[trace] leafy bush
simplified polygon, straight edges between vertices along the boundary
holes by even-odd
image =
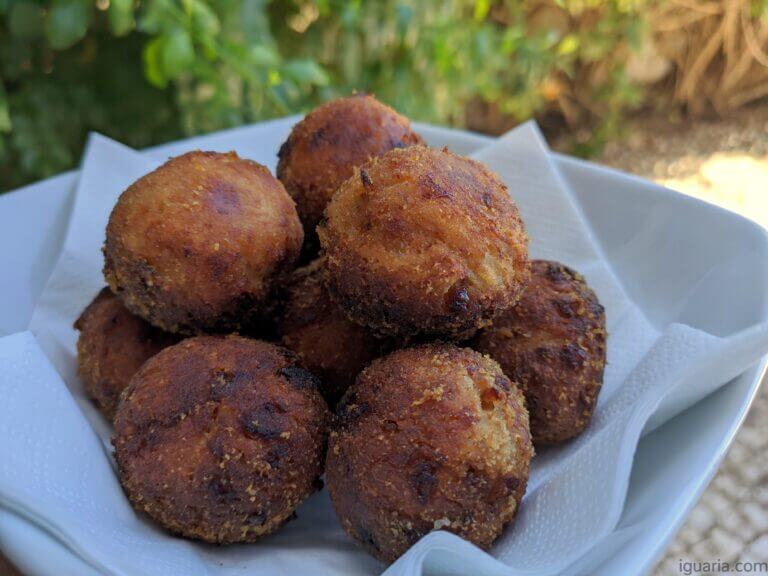
[[[503,116],[522,119],[554,109],[600,130],[613,126],[624,110],[636,103],[638,94],[622,72],[628,44],[639,39],[643,31],[637,16],[638,6],[630,0],[491,1],[487,0],[385,0],[381,1],[293,0],[0,0],[0,189],[7,189],[69,168],[76,164],[88,130],[96,130],[137,147],[305,110],[323,100],[358,90],[370,91],[414,119],[466,126],[468,105],[481,102]]]

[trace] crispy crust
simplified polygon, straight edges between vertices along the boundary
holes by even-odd
[[[155,328],[130,312],[108,288],[104,288],[80,315],[74,326],[80,332],[77,345],[78,372],[86,392],[107,419],[112,420],[123,390],[145,361],[167,347],[178,342],[178,337]]]
[[[294,354],[274,345],[237,336],[206,336],[187,339],[151,358],[133,378],[117,411],[113,441],[119,476],[127,496],[136,509],[144,511],[165,528],[184,537],[215,543],[251,542],[271,532],[293,517],[296,507],[319,487],[326,439],[327,407],[316,387],[316,379],[297,364]]]
[[[406,337],[421,335],[460,339],[468,337],[517,300],[529,275],[527,256],[527,236],[517,208],[504,185],[480,163],[440,150],[416,146],[401,150],[394,150],[370,162],[344,183],[326,209],[327,220],[317,227],[327,264],[329,292],[352,319],[380,333]]]
[[[433,529],[445,529],[487,549],[512,519],[524,494],[533,453],[523,396],[494,361],[476,352],[445,344],[431,344],[398,351],[373,362],[358,378],[339,404],[330,437],[326,468],[326,481],[334,508],[345,530],[374,556],[385,562],[393,562],[421,537]]]
[[[120,295],[127,307],[153,324],[168,331],[188,334],[245,330],[255,321],[276,277],[290,270],[301,249],[303,233],[293,202],[282,186],[265,167],[231,153],[198,152],[180,155],[138,180],[122,194],[111,214],[106,233],[104,275],[113,291]]]
[[[321,379],[321,390],[329,405],[334,406],[362,369],[383,352],[386,342],[372,335],[367,329],[352,322],[329,296],[324,284],[323,264],[319,259],[306,267],[296,270],[286,290],[286,300],[282,314],[277,323],[277,330],[285,347],[297,353],[306,367]]]
[[[315,228],[321,219],[326,205],[340,185],[353,174],[354,169],[360,166],[373,157],[379,156],[394,148],[401,148],[422,143],[421,138],[412,131],[409,120],[367,94],[356,94],[350,97],[334,100],[315,109],[296,125],[278,153],[277,176],[296,203],[299,215],[304,225],[307,242],[317,248]]]
[[[602,383],[606,357],[606,334],[604,310],[593,291],[588,287],[581,275],[559,263],[539,260],[532,262],[532,279],[517,305],[496,319],[493,326],[479,334],[472,346],[496,359],[510,378],[519,383],[525,394],[531,418],[531,429],[535,445],[559,444],[580,434],[590,422]]]

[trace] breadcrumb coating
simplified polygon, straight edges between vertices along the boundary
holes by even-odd
[[[166,331],[193,334],[247,330],[250,323],[256,322],[276,278],[292,269],[301,249],[304,234],[293,202],[279,182],[260,164],[240,158],[235,154],[196,151],[177,157],[135,182],[120,197],[110,217],[106,232],[104,273],[109,285],[131,311]]]
[[[306,267],[296,270],[285,292],[285,301],[282,312],[277,322],[277,330],[283,345],[297,354],[307,368],[320,378],[321,390],[329,405],[334,406],[364,367],[383,353],[389,343],[373,335],[369,330],[352,322],[329,296],[324,284],[323,264],[319,259]]]
[[[214,543],[252,542],[273,531],[293,517],[297,506],[320,486],[329,414],[317,387],[316,378],[297,364],[295,354],[271,344],[238,336],[201,336],[187,339],[151,358],[133,378],[117,411],[113,441],[120,480],[131,503],[167,529],[182,536]]]
[[[442,150],[415,146],[391,151],[369,162],[341,186],[326,209],[327,220],[317,228],[327,263],[329,292],[353,320],[378,332],[407,338],[420,335],[456,339],[466,338],[490,322],[496,314],[514,304],[528,279],[527,236],[517,208],[504,184],[480,163]]]
[[[122,392],[145,361],[167,347],[179,341],[178,337],[155,328],[126,309],[119,299],[108,288],[104,288],[82,313],[73,326],[80,332],[77,345],[78,372],[86,392],[107,419],[112,421]]]
[[[371,158],[379,156],[390,150],[422,143],[421,138],[412,131],[409,120],[368,94],[356,94],[349,97],[331,101],[315,109],[294,127],[289,137],[280,149],[277,176],[296,202],[299,215],[304,226],[306,239],[312,250],[317,251],[315,228],[322,218],[325,207],[341,184],[353,175],[354,169],[362,165]]]
[[[447,344],[431,344],[397,351],[370,364],[340,402],[330,436],[326,466],[326,481],[334,508],[345,530],[374,556],[385,562],[392,562],[424,535],[435,529],[448,530],[487,550],[514,516],[524,495],[533,451],[523,396],[493,360],[474,351]]]
[[[532,262],[532,279],[518,303],[495,320],[493,326],[478,335],[472,346],[494,358],[510,378],[519,383],[526,397],[534,443],[540,445],[561,443],[578,435],[586,428],[591,420],[602,384],[606,358],[606,338],[605,313],[596,296],[580,274],[557,262],[538,260]]]

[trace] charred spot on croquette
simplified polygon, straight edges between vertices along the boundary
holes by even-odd
[[[80,332],[77,344],[78,372],[86,392],[107,419],[112,420],[122,392],[132,377],[146,360],[179,340],[177,336],[158,329],[130,312],[108,288],[104,288],[86,308],[75,323],[75,328]]]
[[[298,365],[294,353],[268,343],[239,336],[205,336],[189,338],[151,358],[131,380],[116,414],[113,441],[120,480],[131,503],[167,529],[182,536],[214,543],[252,542],[273,531],[293,517],[297,506],[318,488],[323,464],[329,413],[312,377]]]
[[[353,174],[354,170],[370,159],[381,155],[392,149],[405,147],[421,143],[421,138],[412,131],[409,120],[367,94],[357,94],[352,96],[331,101],[315,109],[296,125],[280,150],[278,156],[277,176],[296,202],[299,215],[304,226],[308,252],[317,252],[317,241],[315,228],[320,221],[327,204],[340,185]]]
[[[335,302],[331,300],[324,284],[323,263],[319,260],[295,271],[285,289],[285,301],[277,322],[277,330],[283,345],[297,354],[305,366],[320,378],[320,387],[330,406],[334,406],[362,369],[382,353],[387,343],[374,335],[367,329],[351,321]]]
[[[174,158],[134,183],[120,197],[110,217],[106,232],[104,274],[110,286],[130,310],[164,330],[188,334],[227,332],[248,329],[250,324],[257,322],[276,279],[290,271],[300,252],[304,234],[293,203],[283,187],[264,166],[229,153],[201,152],[197,151]]]
[[[471,343],[473,347],[498,361],[505,373],[520,385],[526,397],[534,443],[540,445],[561,443],[580,434],[590,423],[602,384],[606,358],[606,338],[605,313],[596,296],[580,274],[557,262],[536,260],[532,264],[532,277],[519,302],[501,315]]]
[[[470,337],[478,328],[488,325],[496,314],[514,304],[528,279],[527,236],[518,210],[502,182],[481,164],[443,150],[413,146],[392,151],[367,163],[357,175],[344,183],[326,208],[326,218],[318,228],[326,265],[329,292],[353,320],[379,333],[402,337],[426,336],[459,339]]]
[[[380,561],[392,562],[424,535],[436,529],[448,530],[487,550],[515,515],[526,488],[533,450],[529,433],[528,416],[521,392],[502,372],[497,363],[475,351],[448,344],[431,344],[397,351],[375,361],[363,371],[338,406],[329,440],[325,479],[335,511],[346,531]]]

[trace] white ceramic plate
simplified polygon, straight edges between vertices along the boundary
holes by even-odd
[[[631,298],[660,326],[677,319],[717,334],[730,332],[768,317],[768,236],[764,230],[739,216],[633,177],[592,164],[556,155],[556,163],[579,203],[602,248]],[[569,570],[574,574],[637,574],[647,572],[662,552],[713,475],[745,415],[768,365],[767,359],[640,441],[623,516],[614,534]],[[57,259],[66,230],[76,175],[72,172],[0,197],[0,335],[26,329],[35,303]],[[0,509],[0,549],[28,575],[89,575],[94,573],[47,534]],[[433,146],[448,146],[457,153],[469,154],[488,141],[483,136],[421,125],[418,129]],[[227,151],[232,130],[146,151],[162,158],[194,147]],[[732,260],[735,253],[748,258],[752,266],[724,279],[729,270],[713,267],[713,263]],[[718,301],[718,287],[730,280],[728,303]],[[664,275],[663,294],[653,279]],[[291,124],[293,118],[276,121]]]

